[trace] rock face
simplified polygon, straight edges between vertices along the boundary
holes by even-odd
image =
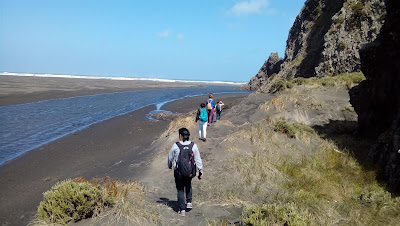
[[[389,186],[396,192],[400,192],[400,25],[400,2],[397,0],[389,0],[387,3],[387,15],[385,23],[379,36],[375,41],[363,47],[360,52],[361,60],[361,69],[367,79],[354,88],[350,91],[351,103],[358,115],[359,128],[361,133],[368,136],[377,137],[377,142],[370,151],[370,155],[375,162],[381,166],[382,174],[387,181]]]
[[[268,59],[264,64],[256,75],[250,81],[247,85],[247,89],[251,90],[255,90],[259,89],[262,85],[266,83],[268,79],[272,74],[276,74],[279,73],[281,64],[282,64],[283,60],[282,58],[279,58],[278,53],[271,53],[271,54]]]
[[[285,53],[285,56],[279,71],[278,77],[288,78],[301,77],[320,77],[338,75],[336,74],[351,72],[359,72],[361,67],[360,60],[359,51],[362,45],[373,41],[380,31],[386,13],[385,0],[307,0],[289,32]],[[264,64],[259,73],[250,80],[248,87],[254,90],[269,82],[262,73],[266,65]]]

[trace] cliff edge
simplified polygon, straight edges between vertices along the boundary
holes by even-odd
[[[387,15],[385,23],[379,36],[375,41],[363,47],[360,52],[361,60],[361,69],[367,79],[350,90],[350,101],[358,115],[359,132],[363,135],[378,139],[369,152],[369,154],[374,162],[379,165],[382,170],[381,174],[393,191],[400,193],[400,88],[400,25],[400,4],[398,1],[390,0],[387,3]]]

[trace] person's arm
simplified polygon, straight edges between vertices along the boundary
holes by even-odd
[[[196,144],[195,143],[193,147],[194,159],[196,163],[196,165],[200,173],[202,173],[203,169],[202,161],[199,150]]]
[[[197,112],[195,122],[198,122],[200,114],[200,110],[202,109],[198,109]]]
[[[178,148],[175,142],[172,146],[168,156],[168,168],[171,169],[172,169],[173,165],[173,162],[176,148]]]

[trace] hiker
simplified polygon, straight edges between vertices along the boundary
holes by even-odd
[[[205,103],[201,103],[200,105],[200,109],[198,109],[196,116],[196,124],[198,120],[199,122],[199,140],[206,141],[206,133],[208,117],[207,111],[205,107],[206,107]]]
[[[211,125],[212,121],[213,123],[213,118],[215,107],[215,103],[213,99],[213,95],[211,94],[209,94],[209,98],[206,103],[208,116],[209,117],[208,120],[208,125]]]
[[[198,179],[202,179],[202,162],[200,154],[197,145],[189,140],[190,132],[185,128],[180,128],[179,131],[179,139],[180,141],[173,144],[168,157],[168,166],[170,169],[174,168],[174,175],[177,192],[177,194],[179,209],[178,214],[181,216],[185,216],[186,209],[192,209],[192,189],[191,182],[196,173],[196,165],[199,171]],[[184,194],[186,194],[186,206],[185,203],[185,198]]]
[[[217,103],[216,108],[216,120],[220,120],[220,116],[222,111],[222,106],[223,108],[224,104],[220,99]]]

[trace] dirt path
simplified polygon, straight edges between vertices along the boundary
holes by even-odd
[[[226,158],[225,147],[221,145],[226,137],[230,134],[238,130],[240,126],[260,120],[266,117],[264,111],[258,109],[260,104],[265,102],[271,95],[251,95],[243,99],[240,103],[236,102],[234,106],[226,100],[224,101],[228,108],[222,111],[221,120],[207,127],[207,142],[198,141],[198,125],[193,122],[190,129],[191,135],[191,140],[195,142],[198,146],[200,151],[204,167],[204,177],[201,181],[196,178],[192,179],[193,195],[193,209],[187,212],[185,218],[178,216],[177,194],[173,177],[173,171],[167,168],[167,159],[168,153],[173,143],[179,140],[177,131],[170,133],[154,142],[152,146],[161,150],[150,163],[138,180],[155,191],[147,196],[147,200],[152,203],[162,204],[161,210],[162,219],[167,221],[167,225],[206,225],[210,223],[228,222],[232,224],[239,222],[242,211],[241,206],[237,203],[222,203],[218,200],[209,199],[205,200],[206,194],[211,192],[208,189],[219,180],[217,169]]]

